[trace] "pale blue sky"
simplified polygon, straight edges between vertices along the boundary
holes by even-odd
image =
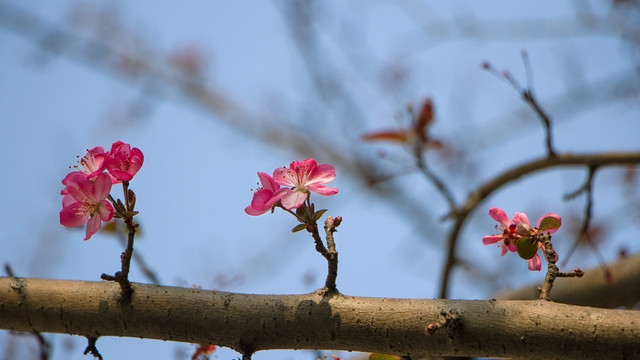
[[[140,87],[63,57],[43,55],[32,42],[6,30],[0,32],[0,160],[4,173],[0,180],[4,205],[0,209],[0,261],[10,263],[18,276],[98,281],[101,273],[118,270],[122,245],[100,234],[83,243],[83,230],[71,231],[59,225],[61,181],[77,157],[96,145],[107,148],[119,139],[143,150],[146,161],[131,185],[138,198],[142,234],[135,247],[165,284],[253,293],[302,293],[323,286],[326,265],[306,233],[289,233],[296,221],[283,212],[251,218],[243,212],[258,181],[256,171],[268,172],[304,157],[287,149],[258,142],[184,101],[151,101],[149,116],[133,122],[122,121],[122,108],[142,97]],[[405,9],[385,1],[326,2],[326,15],[318,32],[323,52],[318,56],[340,74],[344,86],[360,96],[355,100],[366,110],[362,132],[395,126],[394,116],[405,104],[433,96],[437,113],[434,135],[471,149],[475,175],[453,171],[449,174],[459,202],[477,183],[526,160],[543,155],[542,131],[537,118],[525,122],[516,115],[529,112],[512,88],[480,68],[483,60],[510,70],[524,83],[521,49],[529,50],[536,92],[554,119],[556,146],[562,152],[638,151],[640,130],[638,93],[611,101],[596,97],[574,109],[561,105],[568,88],[602,81],[632,71],[632,56],[616,34],[542,37],[533,29],[530,37],[502,35],[498,41],[463,37],[447,41],[423,33],[416,19],[452,21],[455,17],[473,16],[490,25],[505,20],[541,19],[541,34],[547,20],[573,18],[573,7],[553,1],[529,3],[493,2],[491,6],[462,1],[439,3],[403,2]],[[122,22],[159,52],[169,52],[188,44],[198,46],[211,58],[207,81],[260,117],[255,126],[265,126],[276,108],[289,118],[302,117],[312,98],[310,82],[283,17],[283,2],[159,2],[116,3]],[[330,184],[341,189],[336,197],[311,197],[318,206],[345,219],[335,238],[340,256],[339,289],[347,295],[397,297],[436,297],[443,257],[442,233],[424,234],[412,222],[337,168],[337,179]],[[585,173],[583,169],[540,173],[508,187],[488,200],[462,232],[461,254],[494,274],[502,267],[523,268],[517,279],[497,279],[502,286],[541,281],[543,274],[526,272],[526,262],[514,258],[499,258],[499,250],[481,245],[480,237],[493,232],[494,223],[485,215],[491,206],[503,207],[508,213],[527,210],[532,221],[547,212],[580,214],[584,199],[562,202],[561,196],[581,185]],[[176,351],[192,352],[191,345],[147,340],[103,338],[97,344],[105,358],[137,358],[174,359]],[[620,172],[602,171],[596,179],[596,220],[612,221],[626,210],[618,187],[613,186]],[[64,27],[70,7],[90,5],[105,7],[106,1],[10,1]],[[455,298],[484,298],[493,291],[484,277],[470,277],[468,272],[456,271],[450,293]],[[614,232],[602,254],[608,260],[615,259],[620,246],[637,253],[638,226],[613,221]],[[391,96],[375,90],[381,64],[395,64],[411,69],[407,85]],[[83,359],[84,339],[52,335],[55,359]],[[407,188],[415,188],[415,196],[424,198],[425,207],[442,200],[416,173],[395,180]],[[312,359],[310,352],[273,352],[256,354],[253,359]],[[362,143],[363,152],[384,149],[400,158],[405,154],[392,146]],[[568,266],[593,266],[597,260],[588,252]],[[597,15],[612,11],[604,1],[591,1]],[[219,278],[241,276],[244,281],[220,288]],[[238,354],[220,349],[213,358],[228,359]],[[134,263],[131,280],[147,282]],[[403,168],[392,161],[380,160],[387,169]],[[340,50],[342,40],[360,45]],[[0,333],[0,349],[8,343],[6,333]],[[330,108],[314,117],[335,116]],[[438,218],[445,211],[435,206],[431,212]],[[571,237],[557,247],[566,250]]]

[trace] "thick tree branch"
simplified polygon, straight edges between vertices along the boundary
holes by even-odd
[[[640,301],[640,253],[633,256],[627,257],[607,266],[612,281],[608,280],[605,269],[598,267],[586,270],[584,277],[578,280],[560,278],[556,280],[550,299],[562,303],[585,306],[590,306],[606,308],[615,308],[625,306],[630,306]],[[538,289],[539,284],[497,295],[496,299],[507,300],[522,300],[537,299],[540,293]]]
[[[544,301],[489,301],[392,299],[352,297],[340,295],[324,296],[318,292],[304,295],[251,295],[134,283],[131,304],[120,303],[120,286],[111,282],[90,282],[2,277],[0,281],[0,329],[76,334],[87,337],[110,336],[136,337],[194,343],[212,343],[232,348],[243,353],[269,349],[325,349],[363,351],[403,355],[445,355],[502,357],[608,359],[640,357],[640,312],[579,307]],[[427,326],[440,322],[443,313],[454,313],[460,316],[454,328],[426,335]]]

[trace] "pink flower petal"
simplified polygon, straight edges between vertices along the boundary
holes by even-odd
[[[249,215],[254,216],[258,216],[263,214],[267,212],[270,209],[262,210],[257,210],[251,206],[247,206],[245,209],[245,212]]]
[[[265,210],[270,208],[270,206],[267,206],[267,203],[271,198],[273,194],[272,192],[266,189],[261,189],[255,192],[251,203],[251,207],[258,210]]]
[[[263,190],[264,189],[268,190],[272,192],[276,192],[279,188],[280,190],[280,185],[277,184],[272,177],[267,174],[262,172],[258,172],[257,174],[258,174]]]
[[[288,190],[284,195],[281,200],[283,207],[289,210],[298,208],[302,205],[307,198],[308,194],[304,192]]]
[[[110,221],[113,217],[114,213],[114,209],[113,208],[109,202],[105,200],[102,200],[99,206],[99,211],[100,219],[105,222]]]
[[[504,242],[500,244],[501,246],[501,256],[503,256],[509,251],[509,247],[504,244]]]
[[[68,206],[78,201],[73,197],[73,196],[67,193],[63,198],[62,203],[63,208]]]
[[[308,190],[312,191],[320,195],[327,196],[336,195],[339,191],[338,189],[325,186],[321,185],[309,185],[307,186]]]
[[[293,187],[296,185],[293,181],[293,179],[289,176],[289,172],[291,170],[285,167],[280,167],[282,168],[277,168],[273,173],[273,180],[274,180],[276,184],[288,187]]]
[[[85,241],[89,239],[93,235],[98,232],[101,226],[101,221],[99,216],[95,215],[90,217],[88,222],[87,223],[86,232],[86,236],[84,239]]]
[[[63,208],[60,213],[60,222],[63,226],[68,227],[75,227],[83,225],[87,220],[89,218],[89,214],[82,209],[82,203],[78,202],[75,202]]]
[[[541,269],[541,262],[540,258],[537,253],[533,258],[528,260],[528,269],[532,271],[540,271]]]
[[[489,210],[489,214],[491,218],[499,222],[504,229],[507,229],[512,223],[508,218],[506,214],[503,210],[499,208],[494,207]]]
[[[520,223],[523,223],[529,226],[530,227],[531,226],[528,218],[526,214],[516,212],[512,220],[516,225]]]
[[[95,201],[101,201],[107,198],[111,190],[112,184],[111,178],[106,173],[102,173],[97,176],[93,185],[93,189],[92,194]]]
[[[306,183],[308,185],[321,184],[325,184],[335,179],[336,176],[334,167],[328,164],[322,164],[315,167],[311,173]]]
[[[496,243],[499,241],[503,240],[503,236],[501,235],[490,235],[488,236],[484,236],[482,242],[483,240],[483,245],[488,245]]]

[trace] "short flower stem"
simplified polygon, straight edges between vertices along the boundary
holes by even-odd
[[[325,226],[326,238],[328,249],[328,257],[326,256],[328,263],[328,273],[327,278],[325,283],[325,287],[330,291],[337,291],[336,284],[337,275],[338,267],[338,253],[336,249],[333,233],[336,231],[336,227],[340,224],[342,218],[338,217],[335,221],[330,215],[325,222]]]
[[[130,282],[128,279],[130,268],[130,264],[133,253],[133,247],[135,234],[137,226],[133,221],[134,210],[132,204],[129,194],[128,185],[128,181],[123,181],[123,186],[125,202],[125,208],[123,213],[118,205],[116,207],[116,211],[120,212],[120,217],[122,217],[127,227],[128,231],[127,247],[121,256],[121,271],[115,272],[117,273],[113,276],[105,274],[100,275],[103,280],[119,282],[121,288],[121,292],[123,303],[130,301],[133,290]],[[109,194],[109,199],[116,204],[112,197]]]
[[[538,238],[543,242],[545,256],[548,263],[548,270],[543,284],[541,288],[540,299],[549,301],[550,292],[554,282],[557,277],[581,277],[585,274],[581,269],[577,269],[571,272],[560,272],[556,265],[556,253],[552,246],[550,235],[543,235]]]

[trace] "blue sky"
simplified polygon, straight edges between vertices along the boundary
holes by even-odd
[[[250,202],[258,171],[267,172],[304,157],[287,146],[261,142],[156,83],[124,80],[66,57],[42,53],[33,42],[4,29],[0,34],[0,109],[0,162],[5,172],[0,181],[2,191],[0,261],[10,263],[18,276],[98,281],[100,273],[116,271],[123,246],[101,233],[83,243],[83,230],[72,231],[59,225],[61,180],[86,149],[122,140],[144,151],[145,164],[130,186],[137,194],[142,233],[135,246],[164,284],[253,293],[305,293],[323,286],[326,265],[306,233],[289,233],[296,221],[283,212],[251,218],[241,210]],[[575,9],[567,3],[547,2],[528,3],[492,2],[492,7],[464,1],[441,3],[403,2],[403,6],[381,1],[324,2],[317,28],[320,63],[341,81],[364,112],[360,133],[397,126],[393,117],[407,105],[431,96],[437,108],[433,134],[471,153],[461,168],[435,159],[436,169],[449,179],[459,201],[476,185],[505,169],[544,154],[540,121],[531,115],[512,88],[480,68],[484,60],[526,82],[520,52],[525,48],[530,56],[536,94],[554,119],[556,147],[563,152],[638,151],[638,92],[611,96],[605,91],[582,103],[573,89],[592,86],[632,73],[633,54],[617,33],[608,30],[559,34],[544,28],[556,19],[575,19]],[[283,12],[285,2],[158,2],[150,3],[53,2],[37,1],[11,2],[67,29],[70,9],[113,9],[129,32],[141,37],[156,55],[195,45],[211,60],[205,74],[208,84],[250,110],[254,127],[301,129],[299,119],[308,119],[305,125],[338,142],[350,141],[362,152],[386,151],[389,157],[380,160],[382,167],[398,173],[410,162],[405,152],[387,144],[360,144],[351,118],[340,118],[340,109],[319,104],[299,52],[293,45]],[[368,190],[338,167],[336,180],[330,184],[341,189],[336,197],[312,197],[317,206],[346,219],[335,237],[340,255],[339,290],[348,295],[435,298],[444,254],[442,239],[448,226],[437,222],[444,213],[441,197],[416,173],[392,180],[413,192],[433,214],[433,219],[408,218],[393,205]],[[526,264],[515,257],[499,258],[497,249],[481,246],[481,237],[492,232],[494,224],[485,214],[492,205],[502,207],[509,213],[526,210],[533,221],[546,212],[581,214],[583,199],[562,203],[562,195],[579,187],[585,177],[584,169],[540,173],[511,185],[490,198],[465,227],[461,239],[462,256],[473,261],[473,269],[487,270],[486,277],[474,270],[454,272],[451,294],[455,298],[485,298],[498,286],[515,286],[541,280],[542,274],[526,272]],[[601,256],[613,261],[621,247],[637,253],[640,245],[627,239],[637,236],[638,228],[619,215],[625,213],[624,195],[616,185],[621,172],[604,170],[596,177],[595,218],[622,230],[611,233]],[[540,19],[540,28],[525,36],[503,33],[485,40],[479,32],[466,35],[426,34],[419,24],[424,21],[460,22],[472,17],[484,24],[499,24],[504,21]],[[173,360],[177,351],[192,352],[190,345],[147,340],[104,338],[97,343],[105,358],[144,357]],[[55,359],[83,359],[84,340],[52,335]],[[396,89],[379,90],[383,67],[406,69],[409,78]],[[310,358],[312,354],[297,352],[262,352],[253,358]],[[520,270],[518,279],[488,279],[504,267]],[[585,251],[567,266],[594,266],[596,258]],[[614,13],[609,4],[592,0],[589,4],[599,17]],[[145,117],[126,117],[126,111],[131,104],[148,106]],[[147,282],[135,264],[130,279]],[[224,359],[238,355],[221,349],[215,357]],[[437,223],[433,233],[423,233],[427,222]],[[147,97],[148,90],[160,92],[162,100]],[[162,62],[163,56],[149,56],[150,63]],[[569,238],[557,248],[568,250]],[[8,344],[7,335],[2,333],[0,344]],[[78,36],[87,36],[87,31],[74,30]],[[224,284],[224,278],[243,280]]]

